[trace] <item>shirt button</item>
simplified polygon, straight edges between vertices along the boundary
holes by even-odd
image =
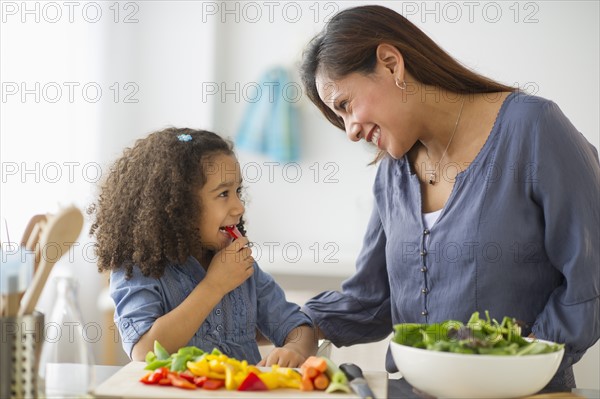
[[[426,316],[428,315],[428,311],[427,310],[423,310],[421,313],[422,316]]]
[[[427,252],[424,248],[420,253],[421,256],[423,256],[427,255]]]
[[[424,235],[426,235],[430,234],[430,231],[427,229],[426,228],[423,232]]]
[[[129,328],[129,322],[125,321],[123,324],[123,327],[127,328],[128,326]]]
[[[215,311],[215,315],[219,316],[219,314],[220,316],[222,312],[221,309],[216,309]]]
[[[221,332],[223,329],[222,325],[218,325],[216,329],[218,332]]]
[[[422,293],[426,295],[428,292],[429,291],[428,288],[423,288],[421,291]]]
[[[428,271],[426,270],[428,270],[426,266],[424,266],[419,270],[424,273]]]

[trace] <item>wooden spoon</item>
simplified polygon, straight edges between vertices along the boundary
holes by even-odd
[[[43,227],[40,238],[41,257],[31,285],[26,292],[23,298],[19,309],[18,316],[32,314],[50,273],[55,263],[67,252],[78,237],[83,226],[83,214],[75,207],[71,206],[62,210],[53,217],[48,217],[47,224]],[[60,252],[57,256],[51,259],[47,256],[46,250],[49,244],[58,247]]]

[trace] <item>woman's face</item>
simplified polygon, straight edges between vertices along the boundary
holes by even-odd
[[[352,73],[343,78],[336,80],[330,79],[326,73],[317,73],[316,84],[320,98],[331,110],[343,119],[348,138],[353,141],[365,140],[390,154],[394,158],[399,158],[405,155],[417,140],[416,134],[411,132],[410,107],[405,91],[400,89],[395,85],[394,76],[388,69],[378,65],[373,74],[367,75],[359,73]]]
[[[212,250],[217,251],[230,244],[232,239],[224,228],[228,226],[236,226],[240,221],[245,209],[240,197],[242,179],[239,164],[233,155],[219,154],[203,162],[202,166],[206,177],[206,182],[200,190],[201,215],[200,228],[200,235],[203,247]]]

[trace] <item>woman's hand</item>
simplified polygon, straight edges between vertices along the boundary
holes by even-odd
[[[208,285],[219,292],[223,296],[240,285],[254,273],[253,265],[255,261],[252,255],[251,249],[246,246],[249,242],[248,237],[240,237],[224,248],[215,254],[208,268],[205,280]]]
[[[299,367],[303,364],[306,359],[306,357],[300,353],[290,348],[288,348],[284,347],[275,348],[264,358],[256,366],[270,366],[276,364],[282,367]]]

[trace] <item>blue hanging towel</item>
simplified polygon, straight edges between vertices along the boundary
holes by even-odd
[[[235,141],[237,148],[263,154],[275,160],[283,162],[291,162],[299,159],[299,139],[298,118],[295,103],[300,98],[299,85],[291,83],[287,71],[281,67],[276,67],[266,72],[262,77],[255,97],[249,99],[249,103],[236,136]]]

